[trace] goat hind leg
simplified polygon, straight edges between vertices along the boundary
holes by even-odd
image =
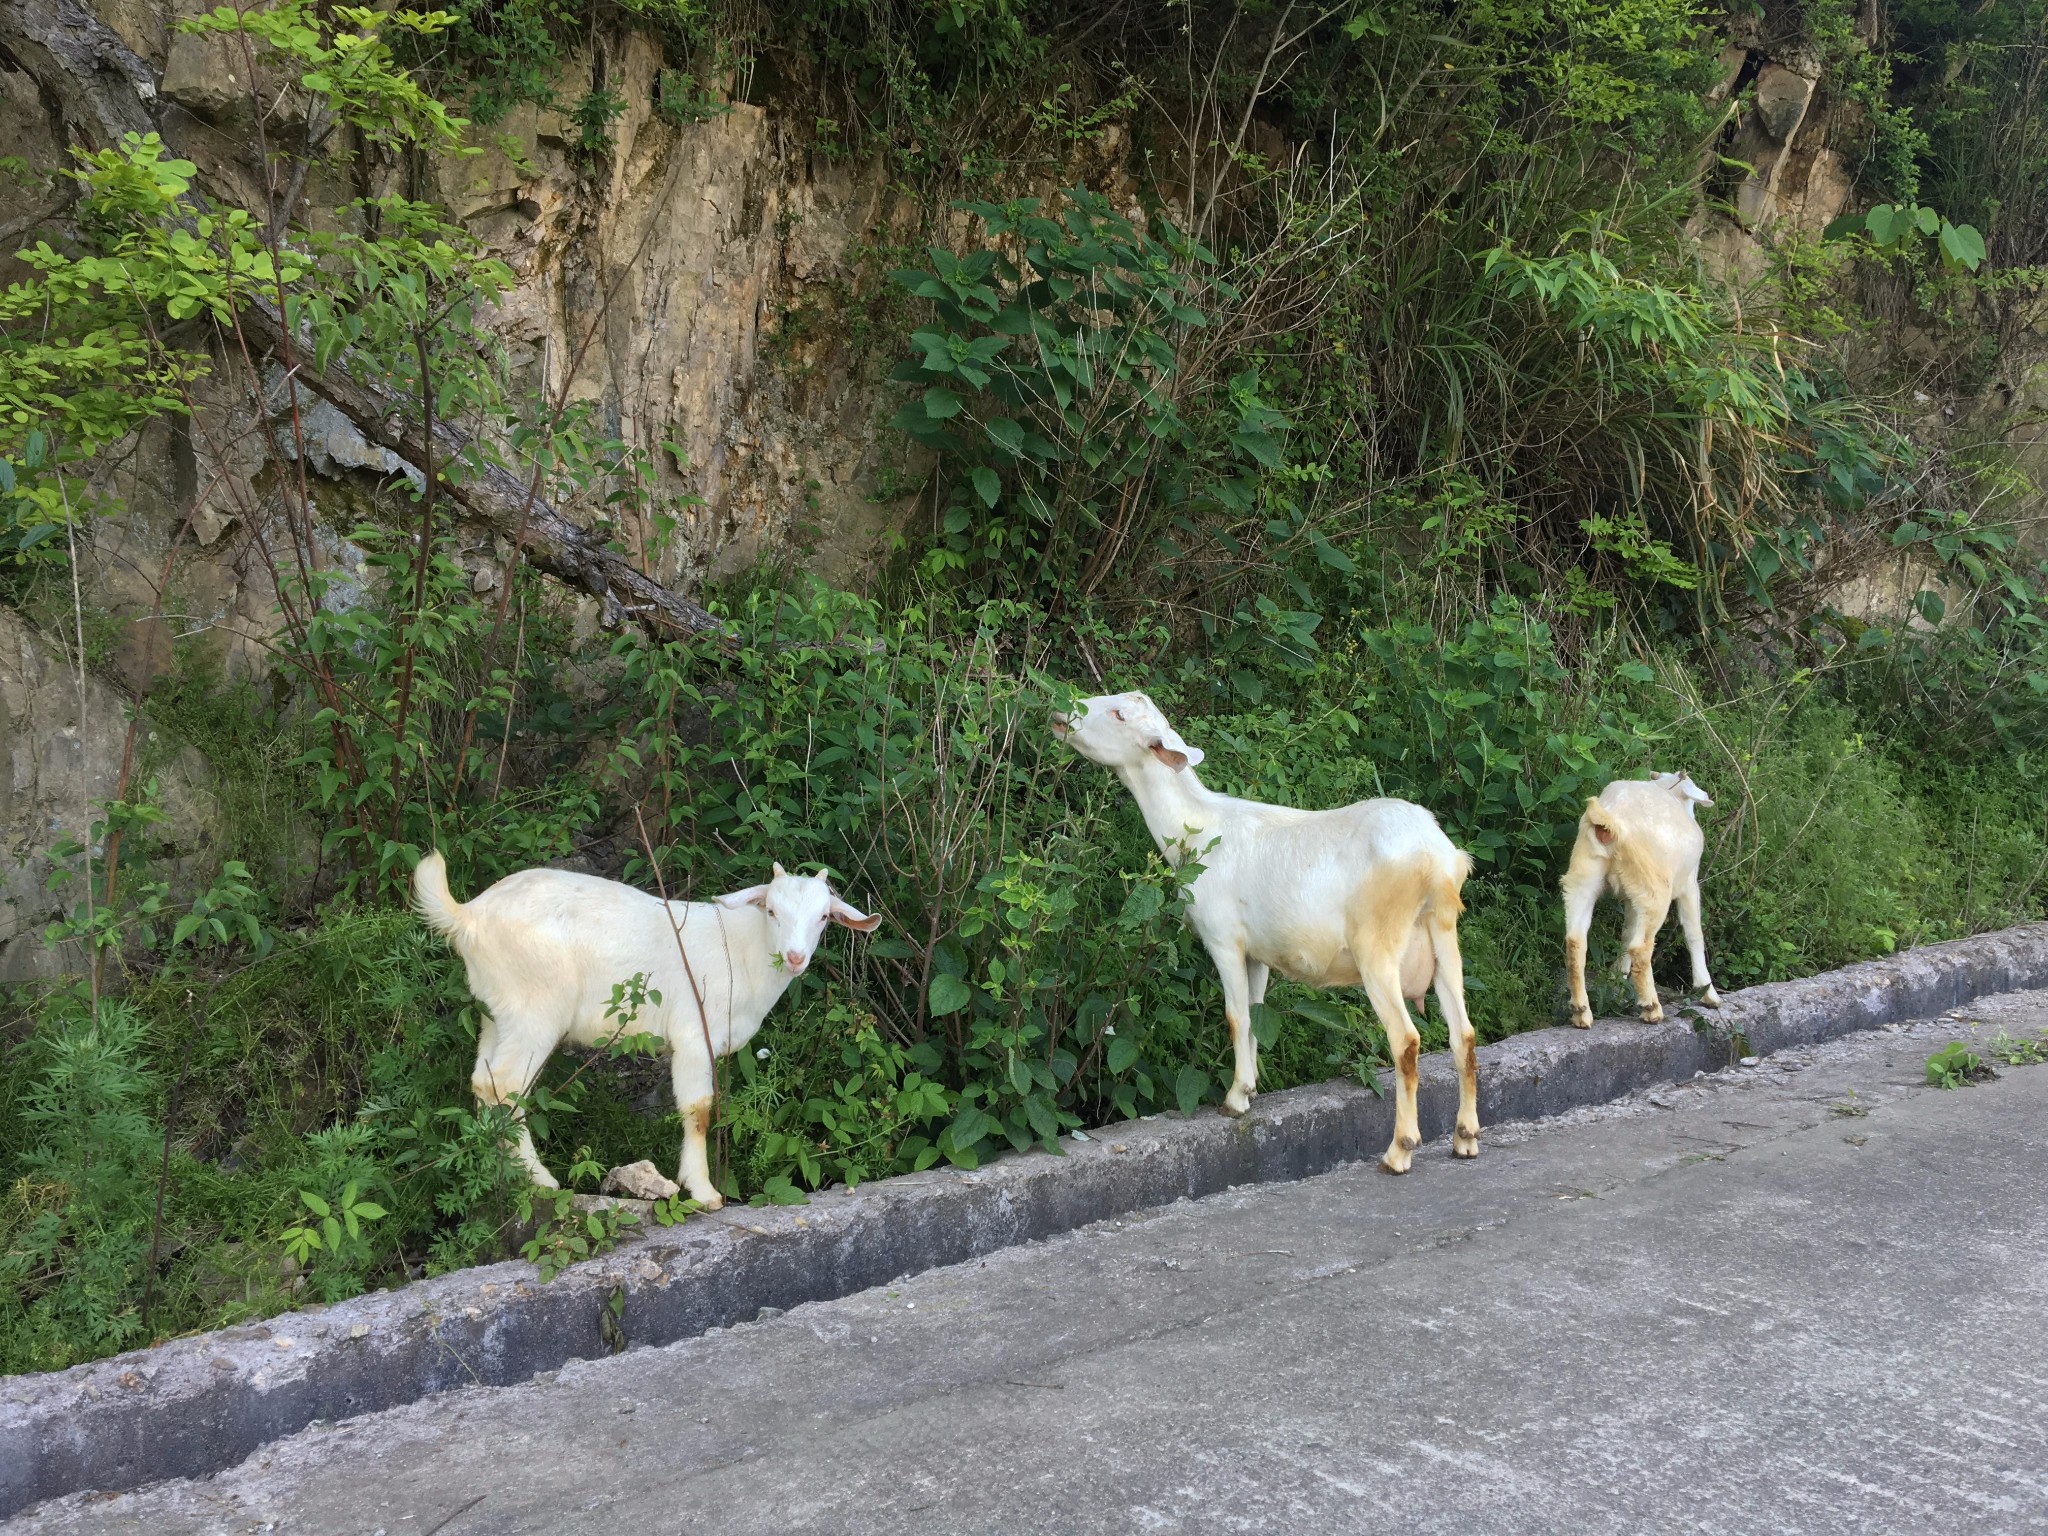
[[[1462,960],[1454,922],[1433,921],[1431,939],[1437,962],[1433,988],[1448,1029],[1450,1045],[1459,1076],[1459,1103],[1452,1139],[1453,1157],[1468,1159],[1478,1156],[1480,1128],[1477,1107],[1477,1076],[1476,1035],[1466,1007],[1462,973]]]
[[[1398,956],[1379,956],[1361,965],[1363,984],[1374,1012],[1385,1031],[1395,1079],[1395,1126],[1393,1139],[1379,1163],[1383,1171],[1394,1174],[1406,1173],[1411,1166],[1413,1150],[1420,1142],[1417,1108],[1420,1035],[1408,1013],[1399,988]]]

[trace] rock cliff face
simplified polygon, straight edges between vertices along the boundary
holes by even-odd
[[[657,46],[632,33],[596,41],[558,88],[570,100],[598,75],[632,104],[612,127],[609,153],[579,151],[577,130],[559,114],[526,107],[474,138],[482,154],[436,162],[431,186],[404,184],[396,166],[324,155],[306,181],[302,213],[315,227],[347,223],[350,198],[394,190],[444,201],[517,277],[495,320],[522,387],[593,406],[600,427],[647,451],[656,468],[655,490],[681,517],[655,579],[683,589],[800,543],[821,573],[853,579],[892,509],[874,500],[881,401],[875,360],[845,344],[849,320],[873,298],[853,252],[916,236],[916,205],[890,191],[880,168],[815,157],[767,110],[735,101],[700,123],[671,124],[651,111]],[[62,164],[64,141],[108,142],[117,132],[159,130],[175,153],[197,164],[201,191],[261,207],[248,81],[227,42],[175,32],[191,0],[9,0],[0,27],[0,139],[34,165]],[[103,465],[100,486],[127,507],[120,527],[100,530],[91,597],[116,613],[146,614],[155,599],[150,577],[196,496],[197,559],[180,559],[181,603],[229,636],[223,650],[231,670],[262,672],[273,597],[248,550],[247,509],[220,487],[197,487],[191,443],[165,426]],[[327,412],[308,462],[335,493],[320,497],[339,535],[379,483],[416,470]],[[278,453],[224,356],[198,428],[253,470]],[[0,227],[36,212],[32,196],[0,193]],[[503,538],[478,540],[478,567],[503,554]]]
[[[75,946],[53,951],[44,946],[43,931],[83,899],[75,885],[51,889],[52,850],[69,840],[87,841],[96,813],[91,801],[113,795],[127,746],[127,715],[121,694],[88,671],[82,675],[62,649],[5,607],[0,607],[0,825],[6,841],[0,852],[0,985],[78,970],[82,954]],[[206,858],[215,811],[206,762],[198,751],[158,742],[145,723],[138,732],[136,764],[158,782],[157,804],[167,819],[151,831],[151,850],[168,856],[167,874],[176,879],[180,863]]]

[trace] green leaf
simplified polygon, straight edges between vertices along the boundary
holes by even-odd
[[[1940,232],[1940,245],[1944,261],[1952,267],[1960,267],[1974,273],[1985,259],[1986,247],[1983,235],[1972,225],[1956,225],[1943,221]]]
[[[1191,1064],[1185,1064],[1180,1068],[1175,1080],[1175,1095],[1182,1115],[1191,1115],[1200,1105],[1210,1086],[1210,1078],[1206,1072]]]
[[[1053,1111],[1043,1098],[1034,1097],[1026,1100],[1023,1106],[1026,1118],[1032,1129],[1041,1139],[1049,1144],[1055,1142],[1059,1131],[1059,1123]]]
[[[1631,661],[1623,663],[1616,668],[1616,672],[1625,679],[1639,683],[1647,683],[1653,681],[1655,675],[1652,669],[1643,663]]]
[[[1293,1003],[1293,1011],[1300,1016],[1333,1031],[1344,1031],[1350,1028],[1349,1022],[1340,1007],[1328,1000],[1317,998],[1302,998]]]
[[[1160,887],[1147,881],[1141,881],[1130,889],[1117,920],[1121,927],[1139,927],[1149,922],[1159,914],[1164,904],[1164,894]]]
[[[373,1221],[382,1219],[389,1213],[382,1207],[372,1202],[363,1202],[356,1205],[353,1209],[355,1215],[366,1221]]]
[[[1281,1033],[1282,1023],[1280,1013],[1262,1003],[1252,1006],[1250,1023],[1253,1036],[1260,1047],[1269,1048],[1276,1044]]]
[[[961,398],[953,391],[942,386],[934,386],[924,391],[923,402],[928,418],[941,421],[947,420],[958,414],[964,406]]]
[[[1903,220],[1898,216],[1898,212],[1891,204],[1881,204],[1872,208],[1865,216],[1865,227],[1872,239],[1880,245],[1889,245],[1898,233],[1902,233]]]
[[[1320,533],[1311,531],[1310,537],[1312,547],[1321,563],[1343,574],[1353,574],[1359,569],[1355,562]]]
[[[978,466],[971,470],[970,477],[975,489],[985,506],[992,508],[996,507],[1001,491],[1000,476],[992,469],[985,466]]]
[[[1014,457],[1021,457],[1023,449],[1023,430],[1017,421],[1006,417],[997,417],[985,422],[985,429],[989,438]]]
[[[328,1202],[321,1197],[309,1191],[300,1191],[303,1202],[316,1216],[325,1217],[331,1215],[331,1208]]]
[[[1239,430],[1230,434],[1230,440],[1239,450],[1267,468],[1279,468],[1282,462],[1280,446],[1269,433],[1259,430]]]
[[[942,973],[933,977],[929,990],[930,1013],[937,1018],[960,1011],[972,1001],[972,989],[960,977]]]
[[[1129,1037],[1116,1036],[1111,1038],[1106,1054],[1107,1068],[1113,1074],[1120,1074],[1130,1068],[1138,1059],[1142,1050],[1137,1040]]]
[[[1945,601],[1939,592],[1930,589],[1918,592],[1913,599],[1913,605],[1916,611],[1928,624],[1938,626],[1944,618],[1946,609]]]

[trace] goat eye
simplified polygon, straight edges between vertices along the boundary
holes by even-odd
[[[1122,709],[1112,709],[1113,716],[1117,721],[1123,722],[1127,719]]]

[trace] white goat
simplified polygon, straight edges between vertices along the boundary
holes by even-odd
[[[624,884],[568,871],[534,868],[508,876],[465,904],[452,900],[441,853],[430,852],[414,871],[418,907],[427,924],[447,937],[465,963],[471,991],[485,1007],[471,1087],[481,1102],[500,1105],[528,1092],[550,1055],[565,1042],[589,1048],[632,1034],[656,1034],[672,1055],[672,1086],[685,1129],[678,1181],[699,1204],[713,1210],[724,1202],[710,1180],[706,1144],[714,1087],[714,1060],[745,1046],[794,979],[805,971],[829,921],[865,933],[880,923],[839,900],[823,877],[789,875],[776,863],[771,882],[717,897],[713,903],[668,902]],[[642,974],[651,997],[630,1020],[607,1016],[616,986]],[[537,1185],[559,1187],[538,1157],[522,1119],[517,1152]]]
[[[1562,879],[1572,1023],[1588,1028],[1593,1020],[1585,983],[1586,938],[1597,900],[1605,889],[1613,889],[1626,902],[1627,918],[1618,974],[1632,977],[1641,1017],[1648,1023],[1664,1018],[1650,966],[1655,938],[1676,900],[1691,961],[1694,987],[1703,989],[1702,1003],[1718,1008],[1720,1000],[1709,975],[1704,952],[1698,872],[1704,838],[1695,818],[1695,806],[1713,806],[1713,800],[1683,773],[1657,773],[1649,780],[1615,781],[1587,803],[1569,866]]]
[[[1134,795],[1155,842],[1170,863],[1191,848],[1204,866],[1190,888],[1189,921],[1217,967],[1235,1056],[1234,1077],[1222,1108],[1242,1115],[1256,1090],[1257,1060],[1249,1010],[1262,1002],[1271,971],[1317,987],[1362,985],[1387,1037],[1397,1077],[1395,1132],[1381,1165],[1387,1172],[1406,1173],[1419,1138],[1416,1104],[1419,1035],[1402,1000],[1420,997],[1432,983],[1448,1028],[1461,1082],[1452,1153],[1464,1159],[1478,1154],[1476,1041],[1466,1008],[1456,924],[1471,857],[1453,846],[1429,812],[1403,800],[1375,799],[1332,810],[1308,811],[1233,798],[1206,789],[1191,769],[1204,755],[1180,738],[1145,694],[1130,693],[1085,699],[1073,715],[1054,714],[1054,730],[1085,758],[1111,768]]]

